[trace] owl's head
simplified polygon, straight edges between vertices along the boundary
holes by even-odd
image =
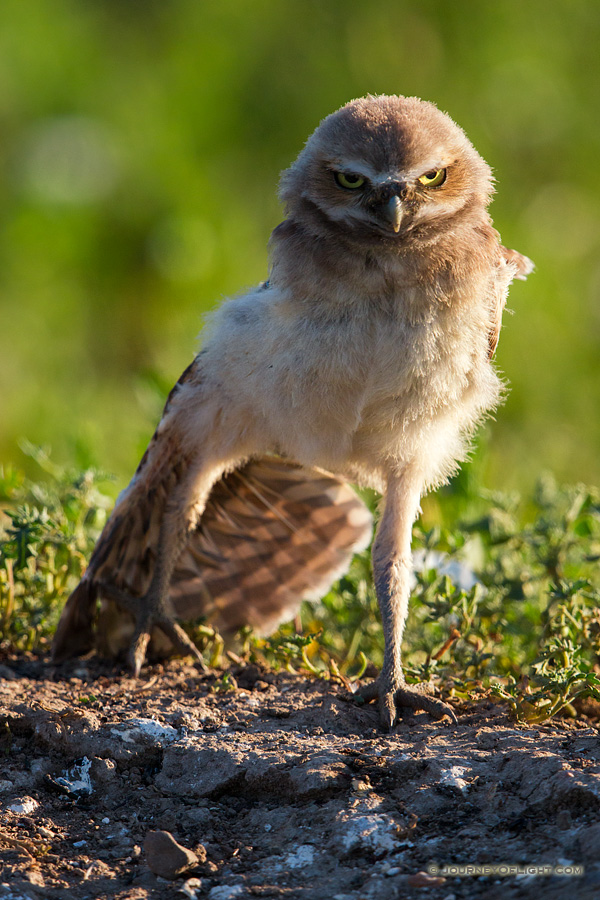
[[[349,103],[323,120],[311,136],[294,164],[281,175],[280,195],[289,215],[322,233],[330,230],[364,242],[382,242],[398,246],[408,236],[430,238],[441,228],[446,232],[453,219],[469,210],[481,213],[488,205],[493,190],[491,170],[474,148],[462,130],[449,117],[432,104],[413,97],[370,95]]]

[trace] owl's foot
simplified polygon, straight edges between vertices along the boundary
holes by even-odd
[[[183,629],[168,615],[145,608],[136,617],[136,629],[127,654],[127,662],[135,676],[138,677],[146,658],[146,654],[152,631],[156,627],[160,629],[172,643],[174,652],[186,656],[194,656],[203,671],[207,671],[202,655],[196,646]]]
[[[437,719],[448,716],[455,725],[459,723],[451,706],[440,700],[426,693],[424,686],[420,685],[408,685],[403,681],[395,683],[385,679],[380,675],[376,680],[361,688],[353,695],[354,699],[366,704],[377,699],[381,723],[384,728],[391,731],[401,718],[403,709],[420,710],[427,712]]]
[[[127,663],[137,678],[146,659],[146,653],[153,629],[158,628],[164,633],[173,646],[174,652],[185,656],[190,655],[196,659],[203,671],[207,671],[202,655],[196,646],[159,599],[151,595],[136,598],[113,585],[103,584],[102,591],[135,617],[135,631],[127,653]]]

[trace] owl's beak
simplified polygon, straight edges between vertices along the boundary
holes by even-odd
[[[382,212],[384,217],[391,225],[395,233],[399,233],[404,212],[402,202],[397,194],[393,194],[383,208]]]

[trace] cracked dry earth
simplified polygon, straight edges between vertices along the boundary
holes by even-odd
[[[589,719],[532,727],[517,726],[500,706],[480,705],[459,712],[457,728],[419,714],[388,736],[378,731],[376,709],[347,702],[340,687],[287,674],[270,675],[250,666],[234,671],[237,689],[220,693],[218,681],[179,660],[148,668],[137,681],[94,659],[53,667],[36,658],[12,657],[0,661],[0,897],[15,900],[50,898],[141,900],[148,898],[285,898],[303,900],[431,900],[545,898],[600,898],[600,739]],[[459,866],[518,866],[522,871],[464,872]]]

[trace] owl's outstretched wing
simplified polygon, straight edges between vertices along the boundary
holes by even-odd
[[[488,343],[489,347],[488,356],[492,358],[496,350],[500,335],[502,316],[506,304],[508,284],[514,279],[525,280],[534,268],[534,263],[527,257],[514,250],[499,246],[500,256],[496,283],[492,303],[490,328],[488,336]]]
[[[372,529],[372,520],[367,508],[347,484],[323,470],[304,468],[275,457],[265,457],[250,463],[221,480],[214,489],[202,519],[178,562],[171,584],[171,596],[179,618],[185,620],[197,615],[198,597],[206,598],[206,613],[221,632],[232,632],[247,623],[263,633],[273,631],[281,621],[293,617],[301,599],[317,599],[327,591],[333,580],[346,571],[353,553],[368,546]],[[213,559],[212,567],[203,567],[203,559]]]
[[[275,629],[280,622],[293,617],[303,599],[313,599],[325,594],[332,582],[347,569],[353,553],[366,547],[371,537],[372,521],[367,508],[347,484],[324,471],[304,468],[276,457],[265,457],[250,462],[222,478],[213,488],[208,504],[179,559],[171,581],[170,595],[178,620],[187,621],[204,616],[223,632],[231,632],[247,623],[265,634]],[[126,647],[134,629],[131,615],[118,608],[102,585],[112,585],[138,597],[147,589],[153,570],[160,521],[174,476],[165,464],[155,482],[142,491],[133,486],[115,510],[95,548],[87,572],[65,606],[54,640],[53,654],[56,661],[87,651],[94,643],[104,652],[113,655]],[[104,594],[98,618],[96,599]]]

